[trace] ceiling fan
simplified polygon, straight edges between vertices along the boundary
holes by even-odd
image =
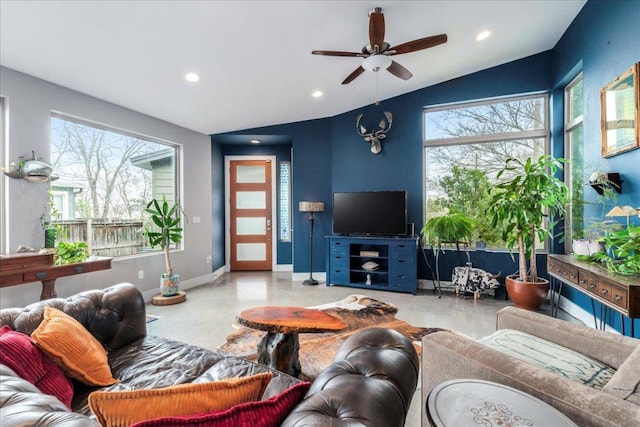
[[[381,7],[376,7],[369,14],[369,44],[365,45],[360,52],[329,51],[323,50],[313,50],[312,54],[317,55],[351,57],[359,57],[363,58],[362,65],[355,69],[341,84],[347,84],[351,82],[366,70],[376,72],[382,69],[386,69],[392,74],[404,80],[408,80],[412,77],[412,73],[404,67],[389,57],[395,55],[408,53],[433,47],[447,42],[447,34],[441,34],[427,37],[407,42],[391,47],[390,44],[384,41],[385,29],[384,15]]]

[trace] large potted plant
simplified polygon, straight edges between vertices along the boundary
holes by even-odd
[[[149,242],[152,247],[159,246],[164,252],[165,258],[166,272],[162,274],[160,281],[160,291],[162,296],[172,296],[178,294],[179,275],[174,274],[173,266],[170,259],[170,248],[172,244],[178,244],[181,242],[183,229],[181,225],[181,216],[184,212],[180,205],[176,203],[170,206],[164,195],[161,202],[156,199],[151,200],[146,207],[146,212],[150,215],[153,225],[147,226],[144,232]]]
[[[563,215],[570,198],[567,186],[555,176],[556,172],[563,167],[564,159],[556,159],[548,155],[542,155],[536,161],[529,158],[524,162],[513,158],[507,159],[505,166],[497,175],[498,181],[505,175],[510,176],[496,185],[491,189],[492,224],[502,230],[502,236],[513,257],[513,251],[517,247],[519,257],[517,274],[506,277],[506,286],[508,294],[516,306],[529,310],[537,310],[546,298],[549,287],[549,280],[538,277],[536,258],[536,240],[545,241],[548,237],[553,238],[553,228],[557,222],[556,218]]]

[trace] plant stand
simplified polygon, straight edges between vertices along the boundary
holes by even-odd
[[[177,295],[169,296],[162,296],[160,293],[152,297],[152,304],[160,306],[172,305],[180,303],[186,301],[186,293],[183,291],[178,291]]]

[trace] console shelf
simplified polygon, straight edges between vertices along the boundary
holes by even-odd
[[[341,286],[411,293],[415,295],[417,291],[417,237],[362,237],[328,236],[327,255],[327,286]]]

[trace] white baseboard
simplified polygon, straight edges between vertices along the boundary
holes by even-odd
[[[594,319],[594,315],[578,305],[564,297],[560,295],[559,302],[559,307],[568,314],[577,319],[581,321],[587,326],[595,329]],[[620,332],[606,324],[605,330],[613,333],[620,334]]]
[[[216,279],[226,272],[224,266],[211,273],[179,282],[179,290],[187,290],[210,282]],[[145,302],[150,302],[153,296],[157,295],[160,291],[157,289],[147,290],[142,293]]]
[[[293,270],[293,265],[291,264],[277,264],[273,269],[274,272],[292,272]]]

